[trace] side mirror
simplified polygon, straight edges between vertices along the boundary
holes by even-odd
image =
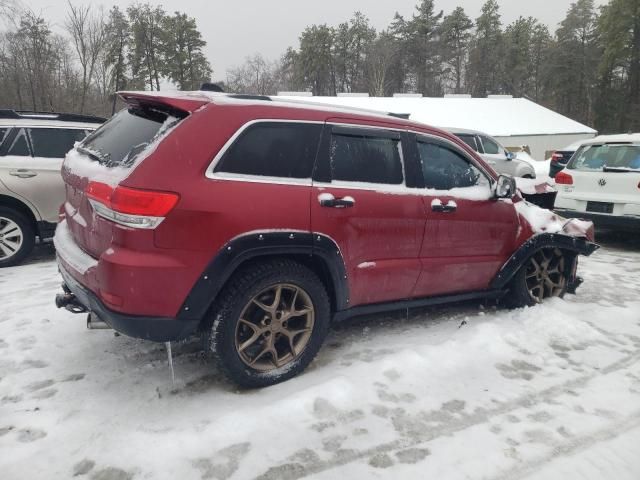
[[[510,199],[515,195],[516,191],[516,183],[515,179],[511,176],[507,175],[500,175],[497,180],[495,185],[494,192],[495,198],[505,198]]]
[[[510,161],[514,160],[517,156],[516,153],[510,151],[506,151],[505,154],[507,160]]]

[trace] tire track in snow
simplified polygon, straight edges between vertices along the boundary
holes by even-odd
[[[316,474],[360,460],[367,459],[376,455],[419,446],[442,437],[450,436],[470,428],[487,423],[496,417],[507,414],[522,408],[530,409],[540,404],[546,403],[572,390],[577,390],[584,387],[593,380],[625,369],[640,361],[640,351],[627,356],[595,372],[568,380],[535,393],[529,393],[487,409],[479,408],[471,414],[465,415],[444,425],[424,429],[421,434],[410,438],[402,438],[363,450],[344,450],[340,455],[328,460],[323,460],[307,465],[284,463],[270,468],[265,472],[255,477],[256,480],[297,479]],[[607,435],[615,436],[614,432],[616,427],[612,426],[595,435],[592,442],[603,441],[609,438]],[[582,444],[588,447],[590,437],[585,437],[581,443],[579,438],[567,443],[569,451],[578,451]],[[640,411],[631,417],[631,423],[637,421],[640,427]],[[536,470],[525,472],[519,477],[515,471],[513,478],[519,478]],[[420,418],[415,418],[416,424],[421,422]],[[513,477],[503,477],[509,480]]]
[[[640,427],[640,410],[637,410],[631,415],[589,435],[578,436],[567,442],[558,443],[554,445],[550,454],[541,456],[533,460],[527,461],[513,469],[491,479],[493,480],[518,480],[529,476],[548,464],[555,459],[561,457],[565,458],[569,456],[582,452],[597,444],[615,439],[621,435]]]

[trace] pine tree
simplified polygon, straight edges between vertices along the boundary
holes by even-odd
[[[162,73],[182,90],[197,90],[204,81],[209,81],[212,71],[209,63],[202,50],[206,44],[197,28],[195,19],[176,11],[173,16],[165,16],[162,20],[162,56],[164,60],[163,64]]]
[[[481,14],[476,21],[476,33],[472,43],[468,71],[469,82],[473,95],[477,97],[484,97],[490,94],[500,93],[503,73],[503,39],[501,17],[497,0],[488,0],[482,7]]]
[[[465,68],[468,58],[468,49],[473,23],[467,15],[462,7],[458,7],[449,15],[444,18],[441,27],[441,32],[442,54],[446,68],[445,72],[454,84],[454,92],[458,94],[462,93]]]

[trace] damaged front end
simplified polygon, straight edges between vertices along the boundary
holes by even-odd
[[[589,256],[600,247],[595,242],[594,226],[592,222],[578,219],[566,219],[548,210],[540,208],[525,201],[516,201],[515,205],[519,215],[522,236],[527,236],[518,249],[501,268],[491,284],[491,288],[500,289],[506,289],[508,285],[520,268],[540,251],[560,251],[565,258],[563,274],[567,280],[566,289],[567,293],[574,294],[584,280],[577,274],[578,259],[579,255]]]

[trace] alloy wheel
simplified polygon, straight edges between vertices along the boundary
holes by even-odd
[[[539,251],[530,258],[527,264],[525,278],[528,291],[532,299],[540,304],[545,298],[561,296],[565,292],[567,283],[565,264],[565,257],[559,249],[544,249]]]
[[[16,222],[6,217],[0,217],[0,260],[6,260],[16,255],[22,246],[24,238],[22,230]]]
[[[296,285],[280,283],[269,287],[253,297],[243,309],[236,327],[235,338],[236,350],[243,363],[255,370],[266,372],[283,367],[297,359],[304,351],[312,334],[315,316],[315,310],[309,294]]]

